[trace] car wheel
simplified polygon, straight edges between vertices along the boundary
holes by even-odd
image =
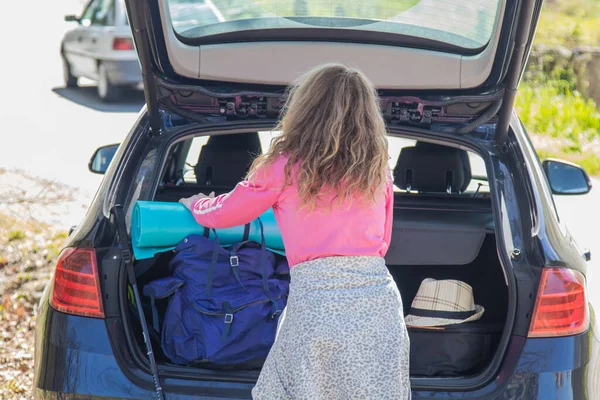
[[[63,78],[65,86],[65,87],[70,88],[77,87],[78,83],[78,78],[72,74],[71,69],[71,67],[67,60],[63,57],[62,61],[63,65]]]
[[[98,95],[103,102],[112,102],[116,101],[119,97],[121,93],[121,87],[111,84],[109,79],[107,70],[105,64],[100,64],[98,71],[98,82],[97,89]]]

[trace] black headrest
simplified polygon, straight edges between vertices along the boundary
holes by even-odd
[[[205,186],[233,187],[246,176],[247,172],[255,157],[263,152],[258,134],[257,132],[248,133],[211,136],[201,150],[198,161],[194,169],[198,185]]]
[[[471,178],[471,171],[468,153],[464,150],[456,148],[424,142],[419,142],[413,147],[406,147],[401,150],[394,172],[394,183],[402,190],[415,190],[421,192],[444,193],[458,193],[464,191],[469,185]]]
[[[254,132],[250,133],[231,134],[223,135],[216,135],[209,137],[207,143],[204,147],[203,150],[208,147],[214,149],[243,149],[253,153],[261,153],[261,145],[258,133]]]

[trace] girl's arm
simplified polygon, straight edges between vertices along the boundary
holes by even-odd
[[[193,200],[189,208],[196,221],[202,226],[210,228],[226,228],[246,224],[254,220],[270,208],[275,205],[283,188],[284,181],[283,172],[286,160],[277,160],[272,164],[260,168],[251,179],[240,182],[231,192],[213,198],[205,197]]]

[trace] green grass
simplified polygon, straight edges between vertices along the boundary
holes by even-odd
[[[600,138],[600,115],[593,100],[584,98],[579,92],[569,90],[557,82],[549,82],[544,85],[540,86],[525,82],[520,87],[515,106],[527,130],[536,134],[547,135],[555,138],[564,137],[570,140],[569,146],[575,146],[580,144],[582,140],[590,141],[596,138]],[[577,152],[577,147],[572,149]]]
[[[559,82],[551,81],[541,85],[524,82],[521,86],[516,100],[515,107],[528,132],[534,135],[543,135],[558,139],[564,144],[553,149],[545,149],[537,151],[541,158],[559,158],[578,163],[591,175],[600,175],[600,154],[584,154],[582,148],[583,144],[600,138],[600,113],[597,109],[594,101],[585,99],[577,92],[568,90],[568,86]]]
[[[584,152],[584,144],[600,139],[600,113],[594,101],[585,98],[575,90],[575,75],[569,66],[560,66],[550,73],[541,73],[534,69],[525,74],[527,81],[521,84],[515,107],[527,130],[532,135],[541,135],[553,138],[545,148],[537,150],[541,158],[555,157],[574,162],[584,167],[589,174],[600,175],[600,154],[593,154],[588,146]],[[541,15],[536,34],[535,44],[552,45],[559,45],[569,48],[580,46],[600,46],[600,0],[547,0]]]
[[[596,155],[587,155],[582,157],[575,157],[571,158],[572,161],[577,163],[585,169],[588,174],[598,176],[600,175],[600,157]]]
[[[24,239],[26,236],[25,232],[21,230],[15,230],[8,233],[8,241],[10,242]]]
[[[53,237],[52,239],[55,240],[66,239],[68,236],[69,235],[65,232],[57,232]]]
[[[596,46],[600,45],[600,16],[590,17],[584,16],[580,17],[567,15],[555,12],[543,12],[540,19],[536,35],[536,43],[548,45],[561,45],[568,48],[585,45],[588,46]]]
[[[596,0],[555,0],[553,1],[547,1],[543,9],[539,22],[536,35],[536,43],[540,44],[555,45],[562,45],[568,47],[583,45],[596,46],[600,45],[600,1]]]

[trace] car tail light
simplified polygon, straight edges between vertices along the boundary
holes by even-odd
[[[578,271],[565,268],[543,268],[532,320],[528,337],[551,337],[575,335],[587,331],[589,323],[589,314],[585,283],[585,277]]]
[[[92,248],[66,248],[60,255],[56,266],[50,304],[54,308],[59,311],[71,314],[100,318],[104,318],[103,308],[98,275],[95,250]]]
[[[134,50],[134,44],[132,39],[128,38],[114,38],[113,43],[113,50]]]

